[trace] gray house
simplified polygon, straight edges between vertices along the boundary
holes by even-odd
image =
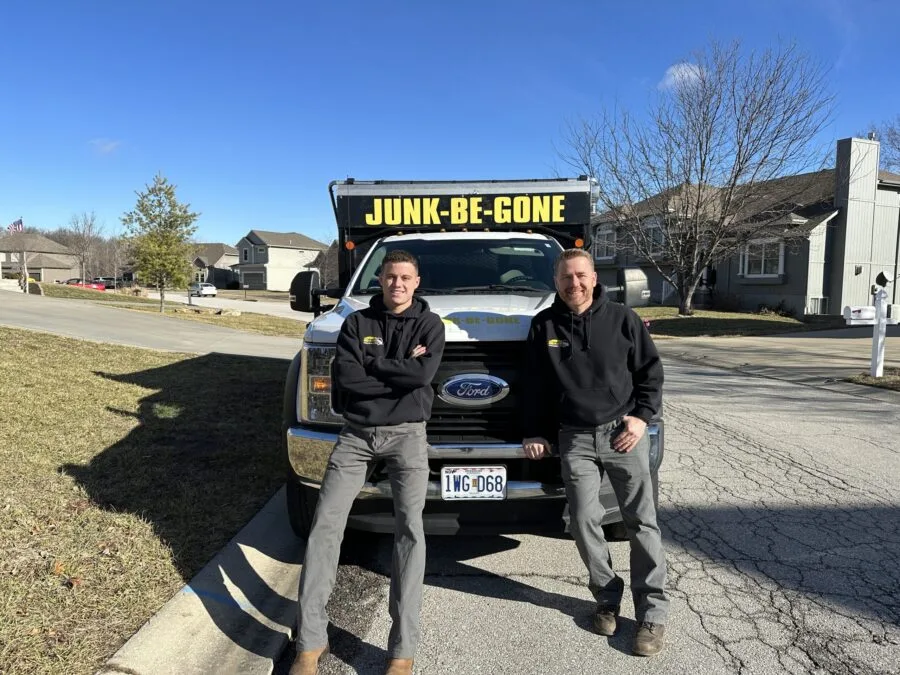
[[[208,244],[196,244],[194,247],[192,263],[193,281],[198,282],[205,282],[213,284],[218,288],[227,288],[229,282],[237,282],[237,276],[233,268],[238,262],[238,253],[236,248],[222,243],[212,243]]]
[[[327,245],[295,232],[282,233],[257,230],[253,230],[240,240],[236,246],[238,253],[238,262],[235,268],[242,284],[246,285],[251,289],[264,290],[287,291],[294,276],[300,271],[304,271],[320,252],[328,249]]]
[[[63,281],[80,276],[80,267],[78,259],[70,249],[37,233],[20,232],[0,236],[0,273],[3,277],[16,278],[21,274],[21,260],[24,251],[24,258],[29,277],[37,281],[48,282]]]
[[[695,304],[751,310],[764,306],[786,310],[799,317],[811,314],[840,314],[845,305],[871,305],[870,286],[880,270],[892,279],[900,275],[900,175],[878,170],[880,147],[878,141],[853,138],[838,141],[834,169],[785,177],[764,185],[774,204],[779,195],[790,195],[792,206],[766,234],[750,240],[735,256],[706,271],[694,300]],[[647,273],[653,303],[677,305],[677,295],[649,261],[624,253],[617,245],[619,234],[614,225],[603,216],[595,216],[593,251],[601,283],[614,284],[619,267],[638,266]],[[900,302],[900,296],[894,284],[889,290],[894,304]],[[675,199],[678,195],[662,194],[652,199]],[[658,226],[652,236],[664,236]],[[652,232],[654,223],[647,223]]]

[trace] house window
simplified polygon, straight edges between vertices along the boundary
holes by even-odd
[[[593,254],[596,259],[609,259],[615,257],[615,230],[599,230],[596,235],[593,246]]]
[[[776,277],[784,273],[784,242],[773,239],[751,241],[740,251],[739,274],[751,278]]]
[[[243,247],[242,252],[242,261],[244,262],[248,262],[249,260],[249,249]]]
[[[265,247],[257,247],[257,252],[260,254],[264,254],[266,250]]]
[[[657,224],[649,224],[644,226],[644,231],[648,241],[649,255],[657,255],[663,252],[663,248],[665,241],[665,234],[661,226]]]

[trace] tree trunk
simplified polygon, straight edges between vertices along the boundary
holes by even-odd
[[[699,284],[700,276],[698,274],[689,284],[680,280],[678,291],[679,293],[679,315],[689,316],[693,315],[693,296]]]
[[[160,296],[160,313],[164,313],[165,297],[165,284],[156,284],[159,290]]]

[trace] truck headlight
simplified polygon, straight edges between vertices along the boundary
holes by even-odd
[[[331,409],[331,364],[335,356],[335,347],[331,345],[303,344],[301,356],[301,367],[297,394],[298,418],[301,422],[338,425],[343,424],[343,418]]]

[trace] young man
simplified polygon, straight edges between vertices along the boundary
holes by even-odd
[[[631,588],[638,627],[632,653],[646,657],[662,651],[668,600],[664,591],[666,568],[650,475],[647,424],[660,411],[663,374],[661,361],[643,322],[631,309],[609,301],[602,286],[598,286],[592,256],[582,249],[564,250],[556,263],[555,284],[558,292],[553,305],[534,316],[527,344],[527,372],[534,375],[526,380],[524,448],[527,457],[535,460],[550,452],[549,438],[557,437],[569,508],[571,533],[589,573],[589,587],[598,603],[593,623],[600,635],[612,636],[616,632],[624,581],[613,572],[609,550],[601,526],[604,510],[599,498],[602,475],[608,474],[628,533],[631,550]]]
[[[306,550],[300,582],[297,652],[289,675],[316,675],[320,659],[328,652],[326,605],[334,585],[340,547],[350,508],[365,480],[371,463],[385,460],[391,483],[396,523],[389,603],[393,623],[388,644],[388,675],[403,675],[412,672],[413,658],[420,634],[419,621],[425,565],[425,543],[422,518],[428,482],[428,464],[425,422],[429,419],[434,398],[430,384],[441,361],[445,341],[443,323],[414,292],[420,282],[416,259],[409,253],[397,250],[386,253],[379,278],[382,293],[373,297],[369,307],[348,316],[340,331],[332,373],[332,405],[346,421],[328,462]]]

